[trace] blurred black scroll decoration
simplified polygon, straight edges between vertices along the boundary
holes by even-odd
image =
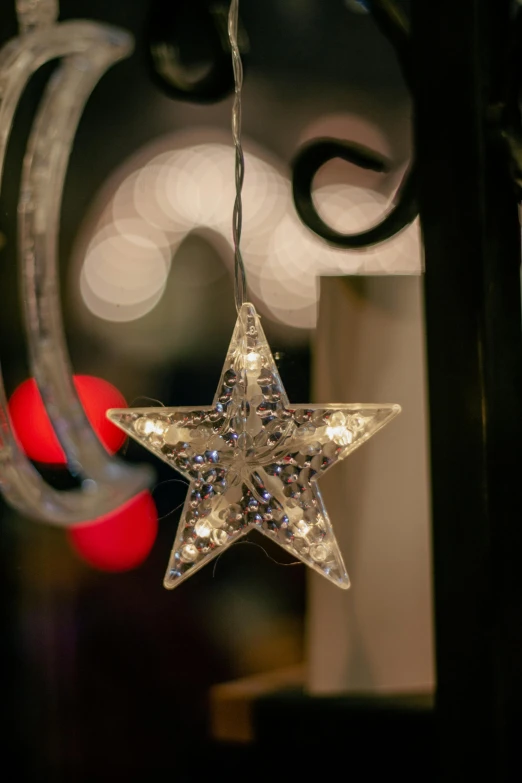
[[[227,97],[235,89],[227,27],[229,0],[152,0],[147,23],[145,51],[152,80],[166,95],[174,99],[202,104],[216,103]],[[244,30],[240,23],[237,35],[243,62],[249,45]]]
[[[233,76],[227,30],[228,0],[152,0],[146,35],[146,52],[152,80],[171,98],[196,103],[216,103],[226,98],[233,90]],[[293,197],[298,215],[308,228],[331,245],[346,249],[361,249],[385,242],[409,226],[418,216],[415,159],[414,155],[389,208],[378,223],[357,233],[343,234],[330,227],[318,213],[313,198],[313,185],[316,174],[329,161],[341,159],[361,168],[383,173],[390,171],[390,163],[380,154],[360,144],[336,138],[317,138],[303,145],[292,160]],[[514,1],[510,39],[507,43],[503,84],[496,90],[500,98],[498,105],[492,108],[491,124],[510,166],[518,199],[522,202],[522,117],[520,106],[522,87],[522,6]],[[359,5],[370,12],[379,30],[393,46],[406,84],[411,92],[414,78],[411,66],[410,25],[407,14],[396,0],[366,0]],[[243,58],[248,51],[248,37],[240,24],[240,46]]]

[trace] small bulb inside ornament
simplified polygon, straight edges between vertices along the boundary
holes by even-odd
[[[198,551],[196,547],[192,544],[187,544],[183,546],[180,552],[180,555],[182,562],[191,563],[197,559],[198,555]]]
[[[221,529],[215,529],[212,534],[212,539],[215,544],[219,546],[223,546],[228,540],[228,536],[225,530]]]
[[[301,537],[296,537],[292,543],[293,549],[299,554],[303,555],[307,554],[309,549],[309,545],[305,538]]]
[[[305,537],[310,529],[310,525],[303,519],[301,519],[293,525],[293,531],[295,535]]]
[[[329,552],[328,547],[323,544],[317,544],[312,546],[310,550],[310,555],[316,562],[321,563],[325,562],[328,556]]]
[[[254,351],[248,353],[245,359],[245,363],[247,374],[254,374],[262,369],[262,358],[260,354]]]
[[[359,431],[363,430],[366,426],[368,424],[369,418],[365,417],[358,413],[357,415],[350,417],[350,425],[352,430]]]
[[[209,521],[205,519],[198,521],[195,526],[194,529],[198,537],[205,538],[209,537],[212,531],[212,527]]]
[[[341,427],[346,425],[346,418],[344,414],[340,411],[336,411],[330,416],[329,421],[329,427]]]
[[[164,423],[158,420],[153,420],[144,416],[137,419],[134,423],[134,428],[138,434],[146,436],[153,435],[163,435],[166,428]]]
[[[326,432],[328,438],[333,441],[340,446],[346,446],[351,444],[353,440],[353,434],[346,426],[343,425],[339,426],[331,426],[327,427]]]
[[[193,438],[193,432],[189,428],[183,427],[175,423],[168,427],[164,433],[164,442],[170,445],[175,445],[180,442],[190,442]]]

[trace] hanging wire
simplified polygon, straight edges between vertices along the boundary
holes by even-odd
[[[235,93],[232,114],[232,131],[235,150],[235,175],[236,195],[234,204],[232,226],[235,262],[234,271],[234,292],[236,308],[238,312],[245,301],[247,288],[245,267],[241,253],[240,246],[242,227],[242,190],[244,178],[244,158],[241,140],[242,101],[243,69],[237,40],[238,34],[238,14],[239,0],[231,0],[228,18],[228,34],[232,55],[235,89]]]

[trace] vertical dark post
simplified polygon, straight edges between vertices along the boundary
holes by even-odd
[[[520,234],[517,206],[495,123],[496,92],[506,48],[510,1],[504,0],[412,0],[412,24],[415,85],[415,135],[419,172],[420,205],[426,260],[425,292],[430,406],[437,673],[437,714],[440,778],[443,782],[473,780],[509,781],[522,779],[519,744],[522,716],[522,348],[520,301]]]

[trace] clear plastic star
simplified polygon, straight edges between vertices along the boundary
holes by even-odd
[[[111,410],[107,413],[110,420],[189,480],[190,484],[164,582],[166,588],[174,588],[253,528],[272,539],[290,553],[340,587],[347,589],[350,584],[339,548],[316,481],[327,471],[363,443],[401,411],[397,404],[290,405],[254,306],[248,302],[240,310],[213,405],[206,407],[142,408]]]

